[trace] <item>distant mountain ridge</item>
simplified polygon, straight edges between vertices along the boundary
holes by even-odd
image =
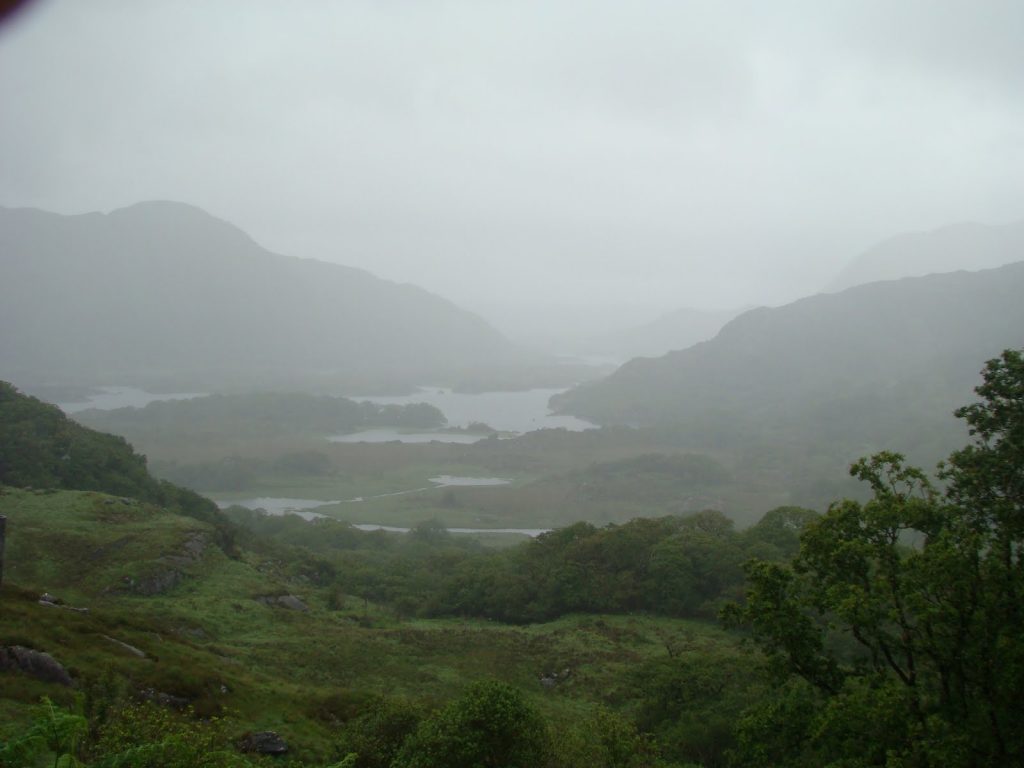
[[[975,223],[960,223],[939,228],[931,231],[901,234],[878,243],[855,259],[825,289],[830,293],[851,287],[872,282],[963,270],[989,269],[1024,260],[1024,220],[1004,225],[987,225]]]
[[[35,209],[0,209],[0,328],[0,369],[8,379],[86,383],[189,382],[202,386],[260,381],[270,385],[318,376],[371,385],[386,381],[421,383],[478,366],[516,361],[520,352],[479,317],[417,287],[385,281],[357,268],[275,254],[259,246],[245,232],[190,205],[168,202],[146,202],[111,212],[64,216]]]
[[[605,379],[578,387],[553,401],[558,410],[605,424],[618,423],[675,428],[693,435],[695,443],[793,439],[805,445],[840,439],[875,447],[905,445],[921,425],[947,419],[950,410],[969,401],[982,364],[1006,348],[1024,347],[1024,262],[977,272],[960,272],[866,284],[835,294],[816,295],[782,307],[753,309],[727,324],[714,339],[655,359],[634,359]]]
[[[727,322],[740,314],[744,310],[707,310],[688,308],[682,308],[662,315],[647,323],[591,339],[585,346],[585,351],[591,354],[599,354],[629,359],[635,357],[658,357],[670,351],[683,349],[714,337]]]

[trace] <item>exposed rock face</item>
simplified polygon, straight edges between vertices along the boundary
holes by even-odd
[[[571,670],[566,668],[559,672],[549,672],[540,676],[539,680],[542,686],[547,689],[551,689],[562,683],[567,681],[571,674]]]
[[[251,732],[244,735],[238,742],[240,751],[268,755],[280,755],[288,752],[288,745],[280,735],[272,731]]]
[[[162,594],[168,591],[178,584],[183,578],[183,574],[175,570],[161,570],[147,576],[138,578],[124,577],[125,591],[145,596],[152,596]]]
[[[262,596],[255,599],[259,602],[272,607],[278,607],[305,612],[309,610],[308,606],[297,596],[288,594],[290,595],[270,596]]]
[[[207,535],[201,532],[193,532],[188,535],[183,543],[180,551],[172,555],[166,555],[160,560],[179,566],[187,566],[201,560],[206,550],[208,543],[208,539]]]
[[[143,700],[152,702],[159,705],[178,710],[183,710],[187,708],[190,702],[187,698],[177,696],[159,691],[153,688],[148,688],[140,691],[138,696]]]
[[[138,648],[115,638],[105,635],[100,635],[105,639],[117,645],[138,658],[147,658],[145,652]]]
[[[186,576],[185,569],[201,561],[210,544],[208,534],[201,532],[191,532],[186,536],[179,549],[172,553],[163,555],[155,560],[156,569],[147,575],[135,577],[126,576],[122,579],[123,587],[112,591],[133,593],[145,596],[153,596],[163,594],[171,590],[184,580]],[[114,546],[121,546],[122,542],[118,541]],[[127,536],[124,543],[128,541]]]
[[[75,607],[66,605],[62,599],[49,593],[43,593],[38,600],[38,604],[47,607],[51,607],[64,609],[82,613],[88,613],[89,609],[85,607]]]
[[[16,670],[40,680],[67,686],[73,685],[73,680],[63,666],[47,653],[34,650],[21,646],[0,647],[0,670]]]

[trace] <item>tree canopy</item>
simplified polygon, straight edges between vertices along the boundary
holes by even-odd
[[[746,605],[726,611],[729,619],[748,626],[788,681],[781,696],[750,713],[740,726],[741,762],[748,765],[969,766],[1019,764],[1024,757],[1024,699],[1024,615],[1020,601],[1024,585],[1024,362],[1020,351],[1009,350],[987,363],[977,392],[982,400],[955,412],[968,425],[972,440],[939,467],[940,489],[921,470],[905,465],[902,456],[887,451],[856,462],[850,472],[870,485],[874,496],[866,503],[845,501],[834,504],[821,519],[809,522],[801,538],[801,548],[791,565],[753,560],[748,566],[749,591]]]

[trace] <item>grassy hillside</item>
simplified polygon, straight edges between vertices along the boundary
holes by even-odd
[[[388,608],[351,597],[338,601],[332,578],[316,568],[316,558],[286,549],[248,550],[234,560],[208,544],[214,532],[208,525],[149,506],[97,493],[28,491],[6,488],[0,496],[0,512],[9,518],[7,579],[0,593],[0,635],[4,644],[28,646],[52,654],[87,691],[103,684],[131,697],[149,689],[188,701],[199,714],[226,716],[232,737],[249,730],[275,729],[291,744],[293,756],[324,761],[334,754],[347,725],[382,697],[413,700],[425,711],[462,693],[473,681],[496,678],[520,690],[549,721],[570,729],[605,705],[632,716],[641,710],[646,693],[635,688],[639,675],[658,677],[671,653],[712,653],[724,663],[757,669],[759,665],[722,632],[699,622],[641,617],[569,617],[550,623],[516,628],[479,620],[401,620]],[[15,672],[0,672],[0,740],[31,719],[31,707],[43,694],[70,705],[74,692]],[[37,597],[45,591],[88,613],[39,604]],[[267,600],[295,594],[310,610],[290,610]],[[543,687],[541,676],[571,670],[555,688]],[[758,683],[753,679],[728,685],[730,698]],[[696,702],[690,717],[697,722]]]
[[[33,488],[0,485],[0,515],[7,517],[6,566],[0,593],[0,647],[47,653],[71,675],[74,688],[42,680],[16,667],[0,671],[0,765],[35,727],[80,712],[87,760],[145,739],[169,737],[177,750],[196,744],[229,749],[247,732],[273,730],[290,744],[289,759],[322,764],[355,751],[366,766],[405,743],[409,730],[381,736],[375,718],[405,713],[425,728],[475,692],[480,681],[496,681],[537,715],[549,766],[572,766],[607,762],[616,749],[652,760],[658,753],[681,760],[721,754],[729,744],[730,723],[765,684],[764,664],[731,636],[704,622],[651,616],[563,615],[574,604],[559,597],[558,572],[578,569],[578,560],[629,538],[629,531],[586,529],[598,547],[570,533],[522,555],[552,575],[543,588],[550,622],[510,626],[476,618],[485,610],[442,604],[469,572],[459,564],[486,569],[501,556],[424,531],[404,537],[360,533],[328,520],[337,536],[300,522],[307,539],[233,528],[216,512],[201,520],[183,505],[163,505],[177,490],[147,476],[144,461],[123,440],[95,433],[64,418],[55,408],[6,388],[0,415],[7,458],[26,450],[42,468],[72,452],[68,473],[25,475],[35,464],[5,463],[5,480]],[[673,473],[714,470],[698,461],[662,464],[650,459],[650,469]],[[408,601],[416,594],[430,595],[437,615],[467,614],[465,618],[415,618],[427,604]],[[716,681],[709,690],[689,681],[687,670],[700,668]],[[39,487],[75,484],[80,477],[109,492]],[[56,702],[58,712],[40,715],[37,705],[43,695]],[[53,744],[49,763],[67,747]],[[680,685],[691,689],[682,700],[676,696]],[[234,535],[229,548],[223,545],[226,530]]]
[[[0,381],[0,484],[21,487],[55,488],[102,491],[169,507],[199,519],[215,522],[219,519],[215,504],[191,491],[157,480],[148,473],[145,456],[138,455],[123,438],[85,428],[67,417],[56,407],[22,394],[10,384]]]

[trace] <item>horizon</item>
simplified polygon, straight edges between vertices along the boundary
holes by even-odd
[[[996,224],[1021,220],[1024,195],[1024,54],[1011,33],[1024,21],[1024,9],[1011,3],[930,5],[870,3],[726,8],[649,0],[626,9],[608,2],[479,6],[461,1],[386,8],[363,2],[288,12],[271,3],[226,4],[209,9],[38,0],[0,26],[0,95],[11,107],[0,134],[9,155],[0,204],[69,213],[110,210],[148,199],[182,200],[235,224],[272,252],[339,263],[439,294],[503,327],[534,316],[540,328],[575,312],[584,324],[606,317],[627,328],[679,308],[778,305],[821,290],[857,255],[890,236],[970,221]]]

